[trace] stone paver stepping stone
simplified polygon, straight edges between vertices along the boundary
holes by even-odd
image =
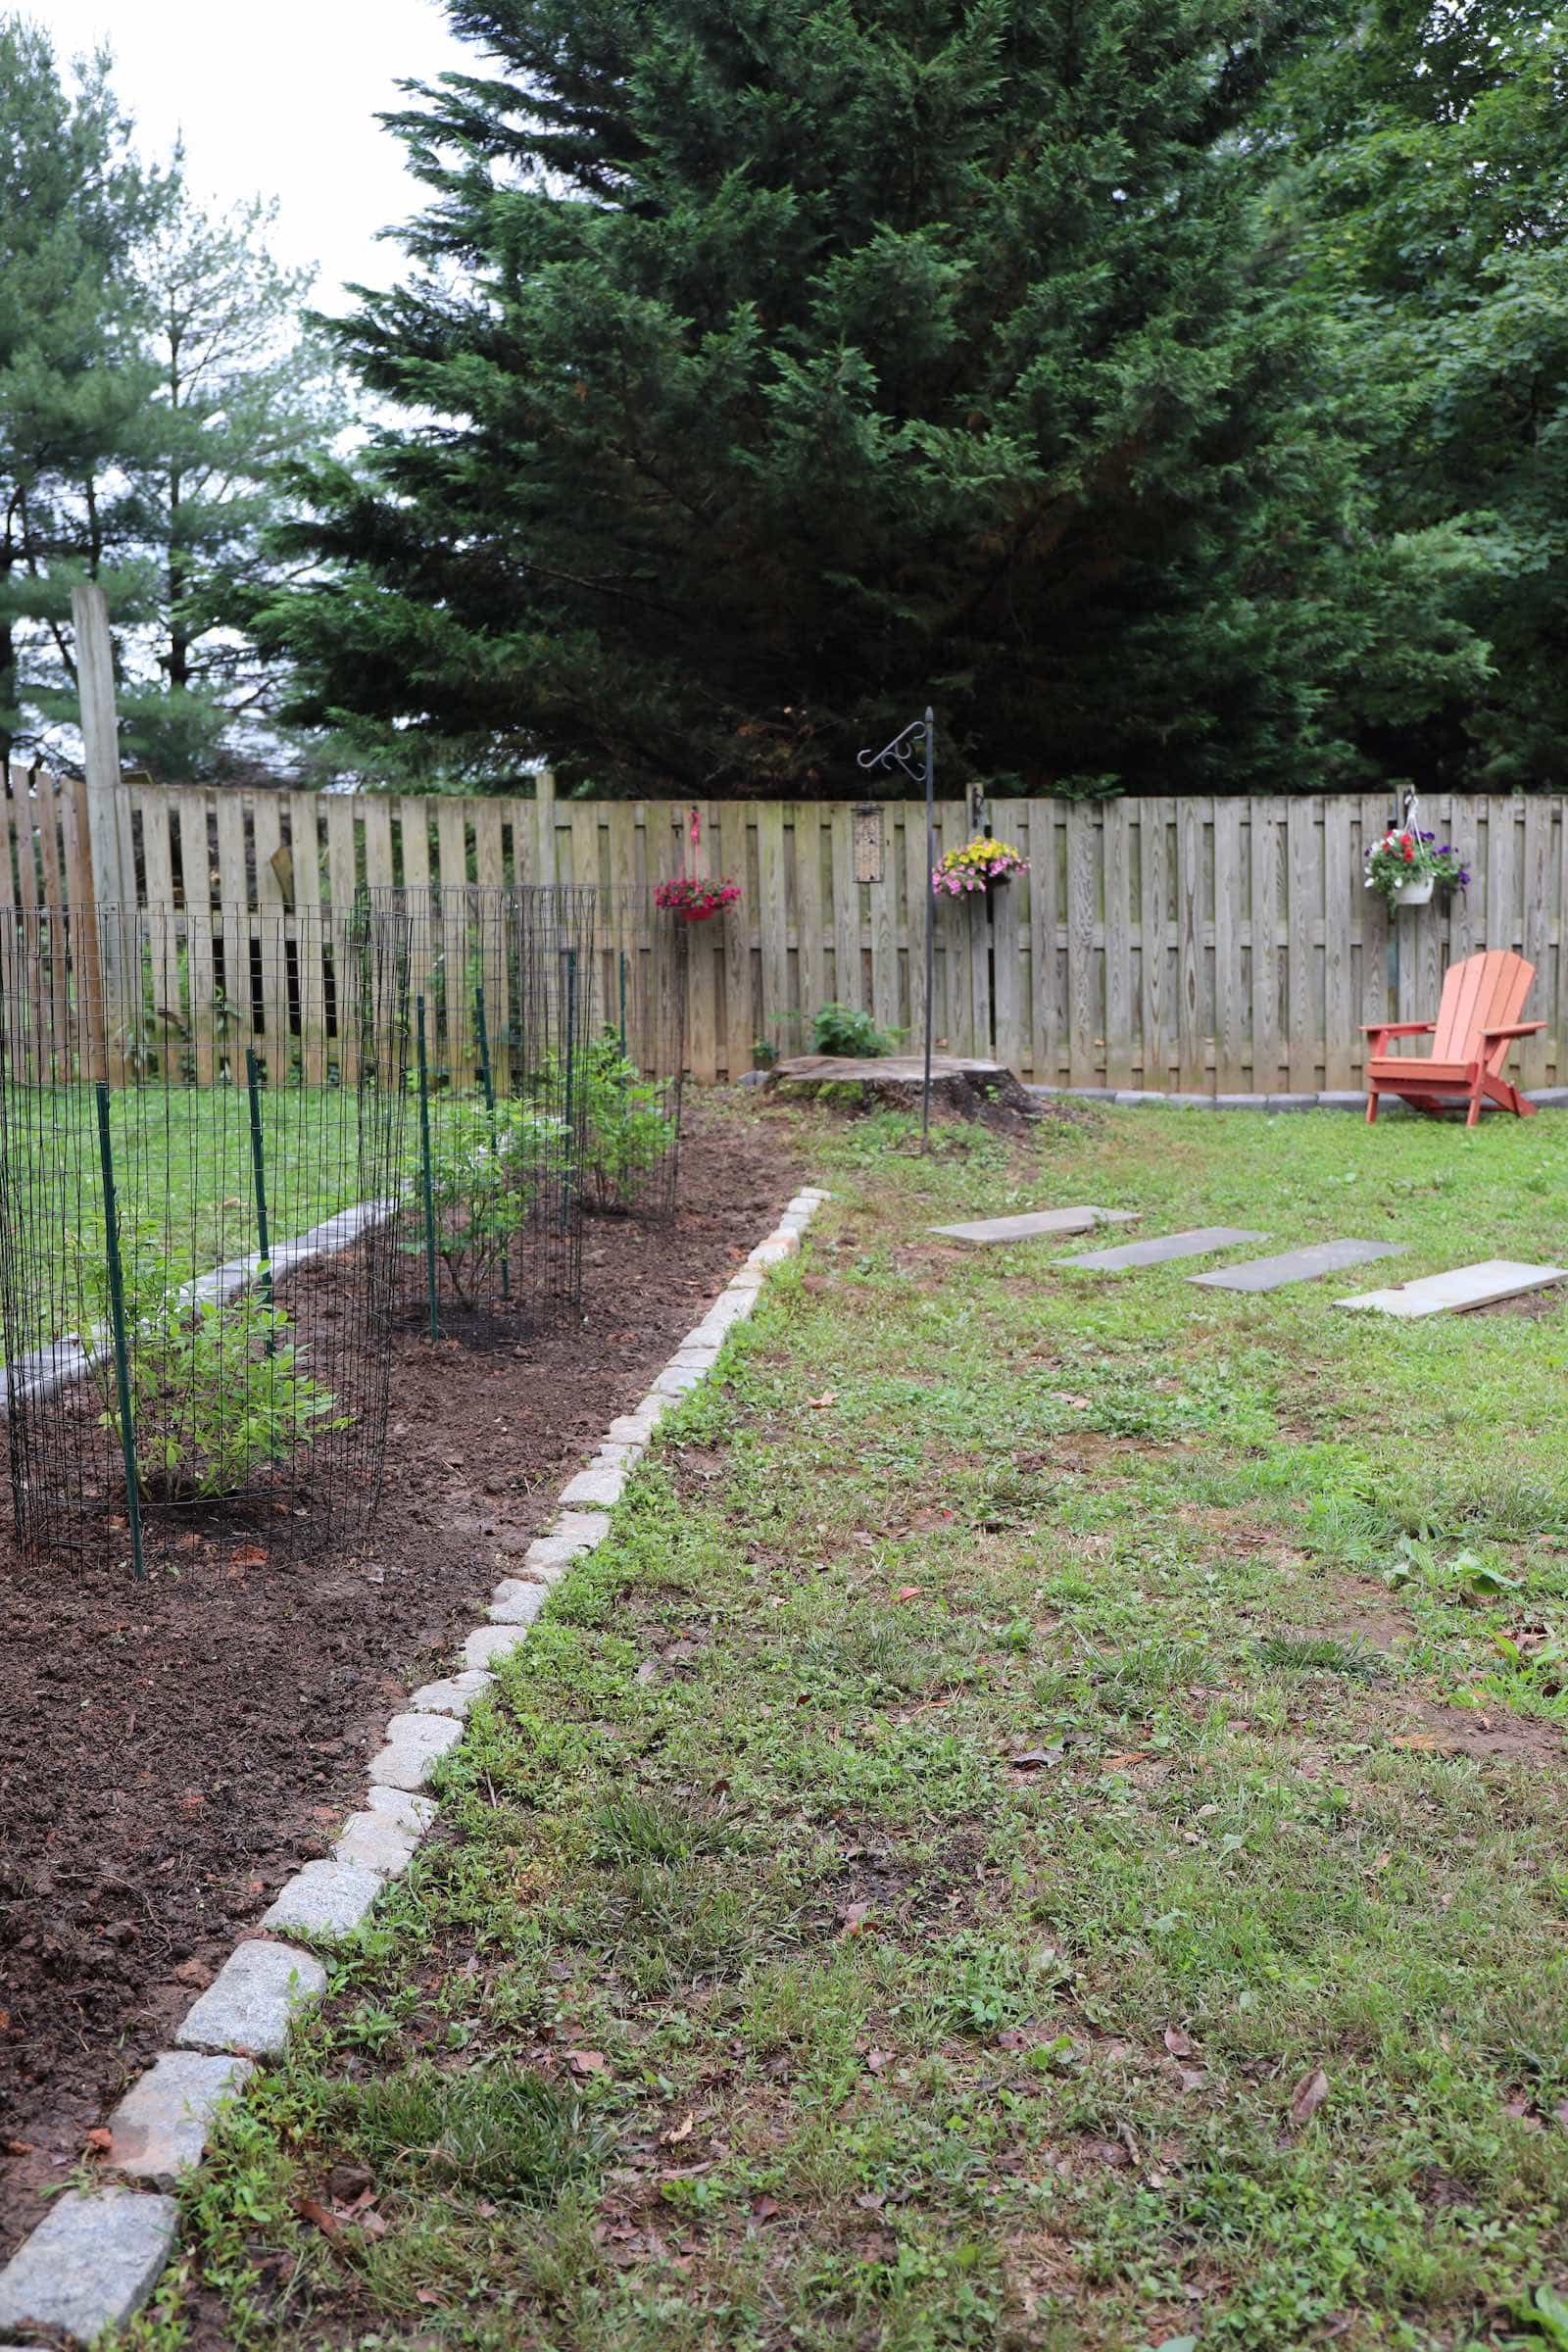
[[[1388,1255],[1404,1253],[1406,1245],[1344,1238],[1187,1278],[1195,1285],[1247,1293],[1267,1292],[1293,1283],[1311,1280]]]
[[[1448,1311],[1461,1312],[1546,1288],[1568,1279],[1568,1269],[1502,1259],[1489,1259],[1396,1287],[1339,1299],[1337,1305],[1357,1310],[1373,1309],[1407,1320]]]
[[[1138,1212],[1083,1205],[1051,1209],[997,1218],[930,1227],[929,1232],[981,1246],[1005,1244],[1034,1238],[1068,1235],[1091,1231],[1097,1224],[1134,1222]]]
[[[1153,1265],[1266,1240],[1266,1233],[1217,1226],[1149,1239],[1055,1261],[1064,1267],[1102,1271],[1110,1271]]]

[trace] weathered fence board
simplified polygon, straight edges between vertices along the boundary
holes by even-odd
[[[1529,1012],[1547,1025],[1519,1056],[1525,1084],[1568,1084],[1568,798],[1546,795],[1439,797],[1423,820],[1456,846],[1475,878],[1468,895],[1392,915],[1362,885],[1362,853],[1390,815],[1382,796],[996,803],[990,823],[1028,857],[1031,870],[985,900],[941,901],[937,908],[936,1032],[950,1051],[992,1053],[1037,1083],[1232,1093],[1354,1087],[1362,1064],[1362,1023],[1431,1017],[1446,962],[1485,947],[1516,948],[1539,967]],[[833,997],[915,1040],[923,1022],[923,928],[929,884],[924,810],[918,803],[883,803],[880,879],[856,881],[851,803],[705,805],[695,847],[685,804],[557,800],[546,777],[534,798],[457,799],[127,786],[140,897],[175,918],[156,935],[143,989],[153,1008],[180,993],[197,1070],[210,1075],[250,947],[246,909],[289,915],[346,906],[361,886],[584,882],[632,890],[687,868],[741,883],[742,903],[690,937],[689,1054],[696,1078],[738,1076],[760,1041],[787,1053],[807,1041],[811,1013]],[[14,768],[6,779],[0,839],[0,891],[27,908],[90,904],[94,886],[82,785]],[[330,978],[323,936],[303,922],[293,1008],[274,978],[268,1025],[295,1018],[309,1066],[324,1069]],[[219,971],[209,939],[177,918],[197,905],[221,910]],[[963,805],[938,806],[938,851],[968,837]],[[42,968],[27,983],[46,1005],[62,982]]]

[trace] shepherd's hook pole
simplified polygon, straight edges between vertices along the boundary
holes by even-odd
[[[916,748],[923,751],[923,779],[925,800],[928,876],[925,916],[925,1004],[922,1107],[922,1150],[928,1152],[931,1109],[934,1009],[935,891],[929,879],[936,866],[935,773],[935,711],[927,705],[922,718],[912,721],[879,751],[863,750],[857,757],[861,769],[901,767],[912,780],[918,772],[914,762]]]
[[[936,863],[935,797],[934,792],[934,713],[928,705],[924,714],[924,768],[927,843],[927,881],[925,893],[925,1003],[922,1111],[922,1151],[928,1152],[931,1105],[934,999],[935,891],[931,879]]]

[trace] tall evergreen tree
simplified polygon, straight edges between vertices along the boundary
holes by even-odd
[[[1288,78],[1273,120],[1285,165],[1273,191],[1273,211],[1298,262],[1297,301],[1313,316],[1345,432],[1381,531],[1425,543],[1450,571],[1455,609],[1490,658],[1464,688],[1436,698],[1424,719],[1393,724],[1373,708],[1359,712],[1364,741],[1429,782],[1487,788],[1568,783],[1568,23],[1537,0],[1367,0],[1343,37],[1315,49]]]
[[[288,510],[280,476],[285,466],[320,457],[345,421],[344,404],[319,335],[301,331],[301,311],[314,273],[279,266],[269,249],[277,208],[259,199],[210,217],[193,201],[176,172],[172,202],[137,263],[146,308],[144,349],[156,371],[132,476],[134,532],[149,564],[141,628],[128,646],[122,709],[129,754],[163,776],[224,773],[270,719],[281,688],[278,664],[262,657],[245,625],[250,612],[279,582],[269,542]]]
[[[101,56],[63,78],[47,34],[21,17],[0,16],[0,760],[35,741],[39,722],[31,690],[70,659],[66,626],[71,577],[83,571],[102,576],[128,553],[133,530],[120,460],[136,447],[152,375],[139,342],[142,317],[133,260],[164,200],[164,184],[137,163]]]
[[[416,90],[394,123],[434,199],[409,240],[424,271],[392,295],[365,297],[342,341],[369,391],[403,410],[357,465],[317,471],[302,548],[335,567],[327,584],[272,605],[262,625],[300,658],[311,719],[367,719],[443,744],[477,770],[539,751],[607,789],[844,790],[856,752],[934,698],[962,760],[997,781],[1246,782],[1300,739],[1289,627],[1260,611],[1243,571],[1279,502],[1325,477],[1324,455],[1287,415],[1297,337],[1258,293],[1255,170],[1236,132],[1292,30],[1275,0],[448,0],[455,26],[487,53],[491,70]]]

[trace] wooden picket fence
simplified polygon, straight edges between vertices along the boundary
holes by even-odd
[[[1456,845],[1474,876],[1467,895],[1392,916],[1362,885],[1362,851],[1389,819],[1384,795],[996,802],[991,826],[1030,859],[1030,873],[983,901],[942,903],[937,911],[936,1029],[949,1051],[993,1054],[1038,1084],[1247,1094],[1354,1088],[1360,1074],[1363,1022],[1430,1017],[1447,962],[1486,946],[1518,949],[1539,967],[1529,1011],[1547,1025],[1518,1058],[1526,1085],[1568,1084],[1568,800],[1544,795],[1445,797],[1426,805],[1422,820]],[[740,882],[741,904],[691,934],[688,1067],[698,1080],[732,1079],[751,1066],[760,1040],[785,1054],[808,1043],[810,1014],[830,999],[868,1009],[882,1025],[916,1039],[923,1023],[923,929],[928,884],[923,809],[915,803],[880,804],[873,879],[857,881],[854,803],[700,804],[701,843],[692,849],[690,803],[563,801],[545,776],[534,797],[427,798],[127,785],[138,897],[149,906],[304,911],[346,905],[364,885],[580,883],[631,887],[689,869]],[[26,907],[77,905],[94,896],[83,786],[13,770],[7,782],[0,894]],[[968,838],[965,807],[939,806],[940,847]]]

